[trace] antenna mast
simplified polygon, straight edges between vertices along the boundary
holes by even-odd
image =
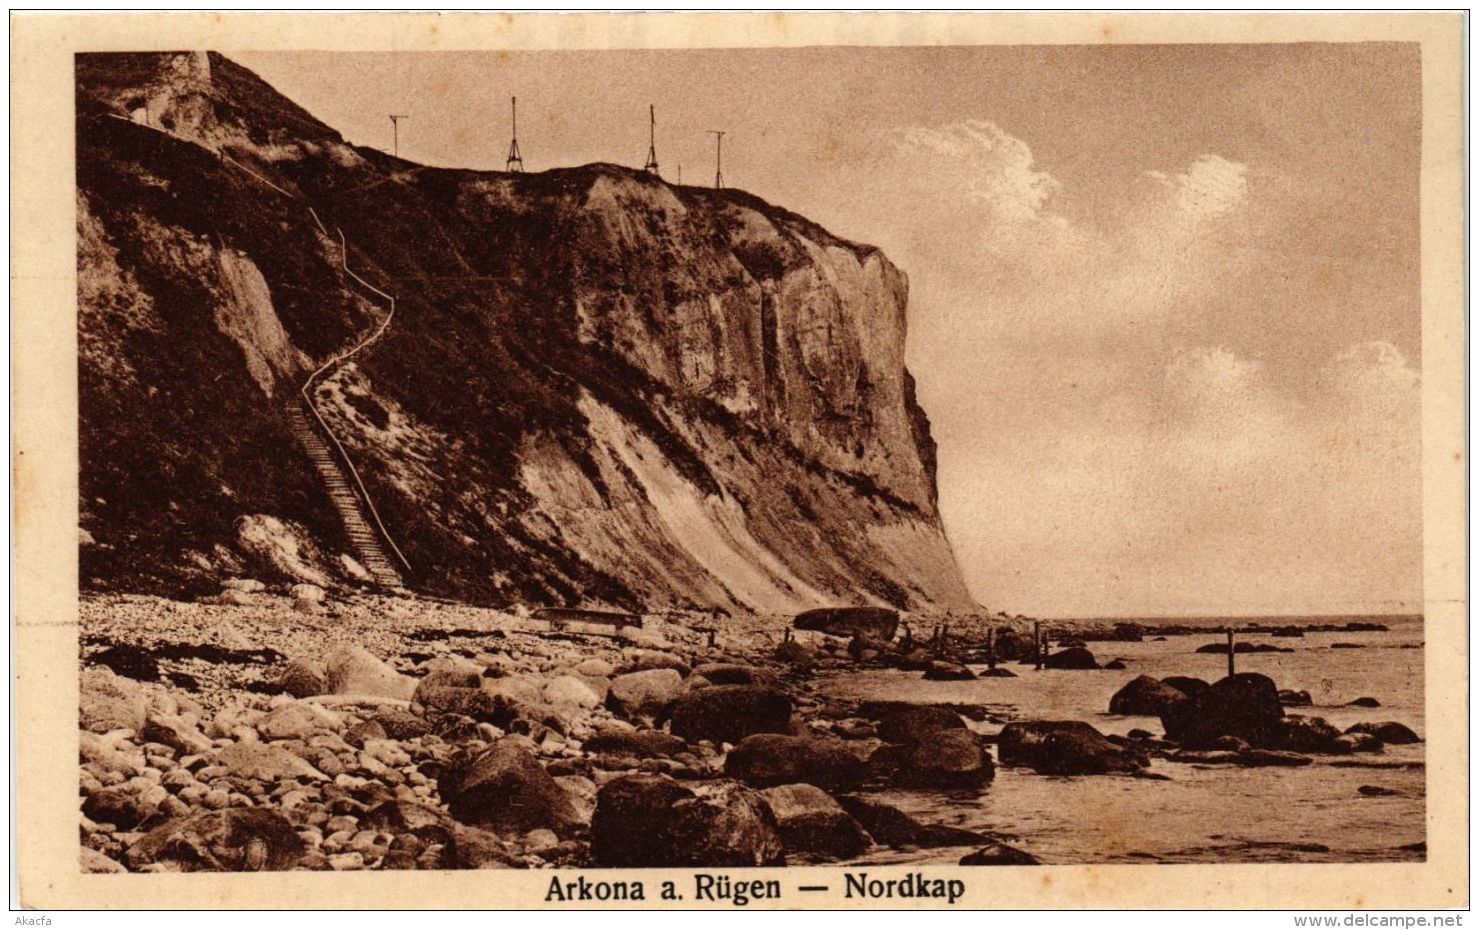
[[[409,115],[401,114],[390,114],[389,118],[393,125],[393,155],[398,158],[398,126],[399,120],[410,118]]]
[[[649,152],[643,170],[648,173],[659,176],[659,167],[655,151],[655,107],[649,103],[650,138]]]
[[[723,188],[722,162],[722,140],[727,131],[719,130],[708,130],[709,133],[716,135],[716,169],[715,188],[719,189]]]
[[[512,118],[512,140],[506,163],[506,171],[523,173],[524,167],[517,139],[517,99],[515,95],[511,98]]]

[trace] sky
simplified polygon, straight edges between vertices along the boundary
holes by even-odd
[[[970,589],[990,609],[1050,616],[1400,612],[1420,609],[1422,577],[1419,252],[1420,60],[1415,44],[1322,44],[470,53],[237,53],[232,56],[356,143],[390,148],[390,113],[402,113],[400,155],[431,165],[502,169],[508,146],[508,97],[519,96],[519,141],[528,171],[604,160],[639,167],[647,154],[647,103],[657,106],[657,157],[668,180],[710,184],[714,170],[713,129],[724,129],[724,181],[809,217],[844,237],[880,246],[910,279],[908,360],[939,446],[940,511]]]

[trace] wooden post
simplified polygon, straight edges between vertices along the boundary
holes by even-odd
[[[1039,621],[1034,621],[1033,627],[1034,631],[1034,646],[1035,668],[1041,670],[1043,663],[1043,653],[1041,633]]]
[[[1235,643],[1234,632],[1232,628],[1228,628],[1227,633],[1227,673],[1229,677],[1235,675]]]

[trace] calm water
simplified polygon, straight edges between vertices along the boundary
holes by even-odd
[[[1202,767],[1154,760],[1149,771],[1169,776],[1170,782],[1115,776],[1047,777],[1022,769],[1002,769],[981,796],[955,796],[924,792],[888,792],[883,798],[923,819],[1014,836],[1017,844],[1048,863],[1163,861],[1354,861],[1420,859],[1423,854],[1398,848],[1424,841],[1424,746],[1389,746],[1380,754],[1321,758],[1305,768]],[[852,698],[983,704],[1002,719],[1074,719],[1087,721],[1105,733],[1125,733],[1137,727],[1161,734],[1157,718],[1108,715],[1110,695],[1135,676],[1190,675],[1213,681],[1226,673],[1226,656],[1194,653],[1197,647],[1222,638],[1211,632],[1138,643],[1089,643],[1100,663],[1121,657],[1129,668],[1121,671],[1046,671],[1008,663],[1019,678],[950,682],[923,682],[917,672],[871,671],[838,676],[824,687],[834,695]],[[1378,633],[1311,633],[1302,638],[1244,637],[1297,650],[1291,653],[1238,654],[1236,670],[1267,674],[1282,688],[1310,691],[1316,706],[1286,710],[1325,718],[1341,729],[1358,722],[1396,720],[1424,736],[1422,648],[1421,619],[1386,621],[1393,629]],[[955,863],[961,850],[880,853],[871,861]],[[1363,784],[1394,789],[1395,797],[1364,797],[1356,791]],[[1351,708],[1342,705],[1362,695],[1378,699],[1380,708]],[[1362,649],[1330,649],[1334,642],[1362,643]],[[1001,724],[972,724],[988,734]]]

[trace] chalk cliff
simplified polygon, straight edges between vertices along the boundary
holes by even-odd
[[[84,586],[146,590],[205,589],[227,573],[361,579],[353,538],[288,415],[307,376],[380,326],[395,296],[395,315],[378,340],[313,382],[314,404],[355,466],[387,534],[406,559],[399,572],[411,589],[480,602],[778,611],[835,603],[883,603],[925,611],[972,607],[935,509],[934,446],[904,363],[907,280],[884,256],[741,191],[682,187],[605,163],[525,175],[430,168],[352,145],[240,66],[212,53],[78,56],[79,358]]]

